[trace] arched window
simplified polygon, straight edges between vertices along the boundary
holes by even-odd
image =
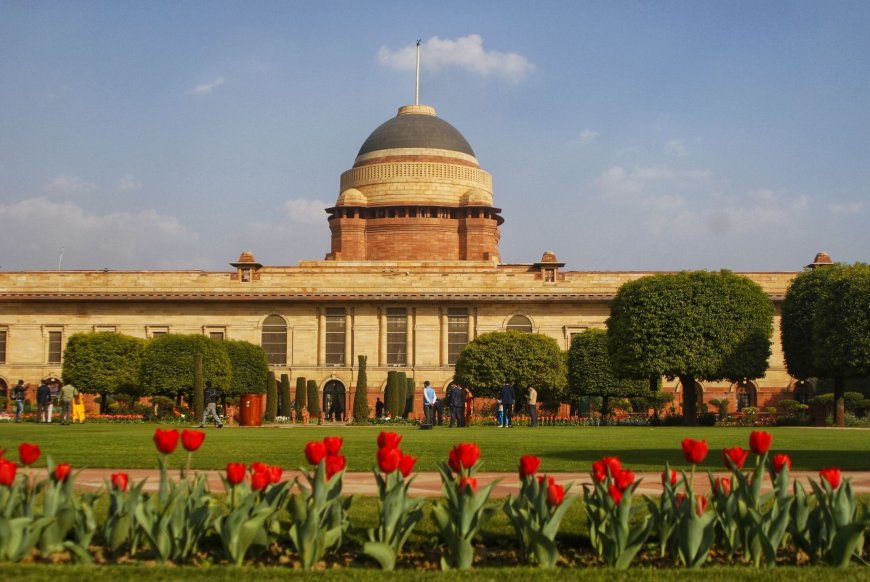
[[[737,410],[741,412],[744,408],[751,407],[757,407],[757,392],[753,383],[749,381],[740,381],[737,386]]]
[[[515,315],[509,319],[506,327],[508,331],[515,331],[523,333],[532,333],[532,325],[530,319],[523,315]]]
[[[275,315],[270,315],[263,320],[261,344],[266,354],[269,365],[280,366],[286,365],[287,359],[287,326],[285,321],[281,316]]]

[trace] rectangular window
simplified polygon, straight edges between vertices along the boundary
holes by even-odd
[[[455,365],[460,353],[467,343],[469,330],[469,320],[468,309],[464,308],[448,308],[448,365]]]
[[[49,364],[60,364],[62,355],[62,331],[48,331],[48,348],[47,355],[48,353],[47,362]]]
[[[224,338],[224,332],[222,331],[210,331],[209,334],[210,339],[215,340],[223,340]]]
[[[0,329],[0,364],[6,364],[7,344],[7,329]]]
[[[99,333],[109,333],[116,332],[116,326],[112,325],[94,325],[94,332]]]
[[[346,325],[345,308],[326,308],[325,351],[326,365],[345,365]]]
[[[146,335],[151,338],[158,337],[169,333],[169,327],[161,325],[146,325]]]
[[[407,366],[407,337],[408,321],[407,310],[404,308],[387,308],[387,365],[396,366]]]

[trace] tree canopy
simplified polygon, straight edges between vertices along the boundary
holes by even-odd
[[[614,372],[608,350],[607,331],[592,329],[573,337],[568,353],[568,390],[571,395],[577,397],[583,396],[622,397],[629,398],[646,394],[650,391],[649,381],[618,377]]]
[[[145,347],[142,358],[142,383],[150,395],[172,395],[180,391],[191,391],[194,384],[194,354],[201,353],[203,360],[203,380],[211,382],[216,388],[227,389],[232,379],[232,367],[223,341],[211,339],[202,335],[167,334],[149,340]]]
[[[566,360],[555,339],[541,334],[508,331],[486,333],[468,343],[458,357],[455,370],[456,382],[471,388],[476,396],[496,397],[501,386],[507,384],[517,387],[535,386],[539,390],[549,391],[553,396],[559,396],[566,385]]]
[[[771,351],[770,344],[774,306],[760,286],[745,277],[724,270],[719,272],[698,271],[648,276],[623,284],[611,304],[611,314],[607,321],[609,352],[617,375],[641,379],[656,376],[679,378],[683,386],[695,386],[695,380],[752,379],[764,375]],[[688,425],[696,422],[696,395],[694,390],[686,389],[683,393],[684,414]]]
[[[67,343],[64,354],[62,376],[65,382],[74,384],[80,391],[87,393],[101,393],[114,394],[126,387],[138,386],[140,382],[140,368],[143,349],[145,344],[144,340],[118,333],[101,332],[97,333],[81,333],[71,335]]]
[[[843,427],[845,408],[844,396],[847,379],[870,376],[870,265],[862,264],[846,265],[836,264],[806,270],[793,280],[787,292],[783,306],[781,325],[783,349],[787,368],[790,374],[802,380],[812,377],[834,379],[835,424]]]
[[[230,361],[232,370],[231,379],[226,389],[228,394],[237,395],[248,393],[262,393],[266,391],[269,368],[266,354],[262,347],[246,341],[232,340],[223,340],[223,344]]]

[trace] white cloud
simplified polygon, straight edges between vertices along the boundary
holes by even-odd
[[[134,176],[131,174],[126,174],[120,178],[118,188],[120,192],[129,192],[133,191],[140,190],[142,186],[141,182]]]
[[[4,260],[3,267],[7,269],[28,269],[55,268],[59,248],[65,247],[64,268],[139,268],[143,265],[156,265],[163,268],[198,265],[198,258],[191,255],[191,249],[198,241],[197,233],[184,225],[175,217],[162,215],[152,210],[101,214],[90,212],[70,201],[57,202],[44,197],[35,197],[8,204],[0,204],[0,223],[6,225],[0,232],[0,247],[17,249],[15,255]],[[34,229],[53,232],[51,236],[33,236]]]
[[[222,77],[218,77],[212,81],[207,83],[200,84],[190,91],[192,94],[201,95],[206,95],[211,93],[215,89],[225,83],[225,79]]]
[[[665,150],[668,155],[680,158],[688,156],[688,150],[685,144],[685,141],[681,139],[669,139],[665,145]]]
[[[790,197],[784,193],[768,189],[757,189],[732,199],[718,207],[697,212],[699,216],[714,234],[725,235],[736,233],[745,233],[765,229],[794,227],[805,215],[808,204],[807,196]]]
[[[484,50],[482,36],[476,34],[472,34],[455,40],[432,37],[421,44],[421,68],[434,71],[455,67],[469,71],[484,77],[493,76],[501,77],[513,83],[517,83],[534,71],[535,65],[529,62],[527,58],[519,54]],[[382,46],[378,55],[381,64],[399,70],[414,70],[416,65],[416,45],[410,45],[394,51]]]
[[[628,171],[621,166],[613,166],[601,174],[593,183],[600,194],[606,198],[619,198],[639,194],[651,195],[659,193],[663,194],[678,190],[696,189],[712,179],[712,173],[707,170],[681,170],[668,165],[656,165],[652,166],[635,166],[632,170]]]
[[[52,179],[45,185],[44,190],[51,193],[70,195],[73,194],[80,194],[94,191],[96,188],[96,184],[85,180],[80,177],[72,175],[61,175]]]
[[[303,224],[323,224],[326,219],[325,209],[331,205],[328,203],[320,200],[304,199],[293,199],[285,202],[283,206],[286,213],[291,222]]]
[[[835,203],[830,205],[830,212],[834,215],[847,215],[863,213],[866,206],[864,202],[848,202],[846,203]]]
[[[585,128],[580,134],[579,138],[580,142],[586,144],[591,143],[597,140],[600,134],[598,132],[588,128]]]

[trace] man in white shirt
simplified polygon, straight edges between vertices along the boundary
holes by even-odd
[[[434,425],[434,410],[436,399],[436,393],[433,387],[432,388],[428,380],[424,382],[424,388],[423,392],[424,400],[425,423],[429,425]]]
[[[537,400],[537,390],[532,386],[528,386],[528,405],[530,420],[530,427],[536,427],[538,423],[537,420],[537,412],[536,408]]]

